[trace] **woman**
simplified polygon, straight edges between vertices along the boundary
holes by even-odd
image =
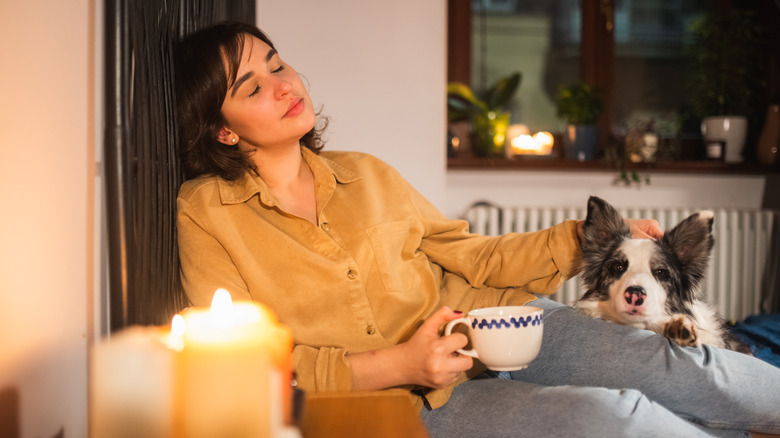
[[[281,59],[270,40],[255,27],[225,22],[188,36],[176,49],[176,79],[183,164],[190,179],[181,186],[178,202],[178,229],[183,285],[193,305],[208,305],[215,289],[226,287],[236,299],[253,299],[268,305],[293,332],[296,345],[292,356],[300,387],[308,391],[339,391],[401,388],[410,391],[432,436],[539,436],[622,436],[626,434],[654,436],[746,436],[746,430],[780,431],[780,372],[767,364],[735,353],[707,348],[678,348],[655,334],[584,317],[567,307],[532,295],[554,293],[564,280],[576,274],[581,222],[570,220],[544,231],[493,238],[469,234],[466,222],[448,220],[391,168],[370,155],[353,152],[322,152],[316,111],[297,73]],[[486,372],[455,351],[468,343],[463,334],[440,337],[441,325],[476,307],[531,304],[545,309],[545,336],[539,357],[525,370],[497,376]],[[654,221],[631,221],[635,236],[658,237],[662,234]]]

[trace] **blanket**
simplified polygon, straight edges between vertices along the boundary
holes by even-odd
[[[732,332],[740,341],[749,346],[754,356],[780,368],[780,314],[767,314],[765,315],[753,315],[748,317],[742,321],[738,322],[731,327]]]

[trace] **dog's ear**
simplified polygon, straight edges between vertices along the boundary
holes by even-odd
[[[586,243],[592,243],[598,245],[613,239],[620,239],[630,237],[630,229],[617,210],[604,200],[594,196],[591,196],[588,201],[587,217],[583,226],[583,235]]]
[[[665,233],[662,242],[669,245],[685,269],[689,269],[691,274],[702,277],[705,271],[714,242],[714,238],[712,234],[713,211],[705,210],[693,214],[681,222],[669,232]]]

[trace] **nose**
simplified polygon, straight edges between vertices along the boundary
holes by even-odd
[[[290,93],[292,89],[292,85],[290,82],[283,80],[279,80],[275,87],[275,97],[280,100]]]
[[[643,304],[646,297],[646,293],[644,288],[640,286],[629,286],[624,293],[624,297],[627,303],[633,306],[640,306]]]

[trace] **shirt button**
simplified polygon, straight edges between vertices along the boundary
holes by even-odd
[[[347,273],[347,277],[351,280],[354,280],[356,277],[357,279],[357,272],[351,269],[349,269]]]
[[[376,332],[376,328],[371,324],[367,324],[366,328],[366,332],[367,334],[372,335]]]
[[[330,229],[329,223],[328,222],[324,222],[321,224],[321,228],[325,231],[329,231]]]

